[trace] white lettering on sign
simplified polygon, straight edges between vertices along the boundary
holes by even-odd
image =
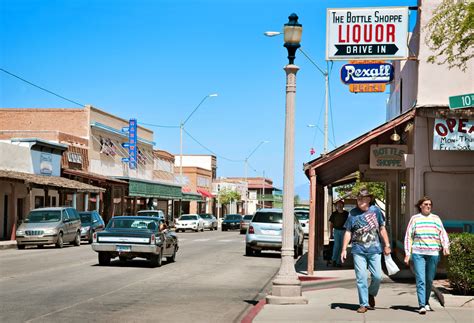
[[[386,59],[405,59],[408,54],[407,42],[408,28],[408,7],[389,7],[385,8],[361,8],[327,9],[327,39],[326,60],[365,59],[371,58]]]
[[[435,119],[433,138],[433,150],[449,150],[470,151],[474,151],[474,120],[466,119],[459,119],[450,118],[446,119]]]
[[[380,65],[379,68],[374,68],[370,69],[364,68],[359,68],[354,65],[346,65],[342,67],[346,69],[347,74],[344,80],[346,82],[350,80],[359,81],[382,81],[389,82],[391,74],[391,66],[387,64],[388,65]]]

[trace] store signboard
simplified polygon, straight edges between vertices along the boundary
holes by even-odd
[[[451,118],[445,119],[435,119],[433,138],[433,150],[447,150],[470,151],[474,151],[474,120],[469,119]]]
[[[407,153],[407,145],[370,145],[370,169],[406,169],[405,161],[405,157]]]
[[[342,66],[340,75],[341,81],[345,84],[353,84],[380,83],[385,84],[391,82],[393,79],[393,66],[388,63],[371,63],[369,64],[346,64]]]
[[[129,126],[128,131],[129,139],[128,143],[129,143],[128,149],[129,153],[129,168],[132,169],[136,169],[137,167],[137,120],[135,119],[130,119],[129,122]]]
[[[326,60],[354,60],[379,59],[397,60],[406,59],[408,55],[408,48],[407,44],[408,34],[408,7],[381,7],[379,8],[349,8],[327,9]]]

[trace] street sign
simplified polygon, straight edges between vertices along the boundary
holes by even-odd
[[[472,94],[468,94],[453,96],[449,97],[449,105],[450,109],[459,109],[463,108],[474,107],[474,93],[470,93]]]
[[[344,65],[341,69],[341,81],[345,84],[377,83],[383,83],[383,84],[391,82],[393,79],[393,66],[388,63],[372,63],[370,64],[348,64]]]
[[[130,159],[129,161],[129,158],[122,158],[122,162],[127,163],[129,163]]]
[[[120,145],[124,148],[129,148],[130,144],[128,143],[123,143]]]
[[[406,59],[408,55],[407,37],[408,35],[408,7],[381,7],[379,8],[349,8],[327,9],[327,15],[326,60],[357,60],[378,59],[399,60]]]

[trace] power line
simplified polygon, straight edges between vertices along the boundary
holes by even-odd
[[[329,103],[329,107],[331,118],[331,125],[333,138],[334,144],[333,142],[334,148],[337,148],[335,136],[334,127],[334,119],[333,115],[332,102],[330,86],[330,81],[329,77],[332,71],[333,66],[333,62],[331,60],[331,68],[329,69],[328,76],[328,89]]]
[[[151,126],[155,127],[164,128],[178,128],[181,126],[165,125],[159,125],[146,123],[140,122],[137,123],[140,125]]]
[[[0,68],[0,72],[1,71],[22,81],[26,83],[42,90],[53,95],[82,107],[86,106],[85,105],[72,100],[53,92],[35,84],[29,81],[2,68]]]
[[[215,153],[215,152],[210,149],[200,142],[190,134],[187,130],[183,128],[183,131],[194,141],[207,151],[219,158],[226,160],[230,162],[243,162],[246,160],[240,160],[230,159]]]

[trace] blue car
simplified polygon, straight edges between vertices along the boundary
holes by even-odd
[[[222,231],[232,230],[236,229],[240,229],[240,223],[242,219],[242,215],[238,214],[227,214],[224,219],[222,223]]]

